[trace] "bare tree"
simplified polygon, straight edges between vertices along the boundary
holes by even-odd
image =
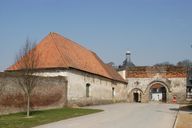
[[[177,64],[177,66],[186,66],[187,67],[192,66],[192,61],[187,59],[185,60],[179,61]]]
[[[174,64],[169,63],[171,62],[166,61],[164,62],[155,64],[154,66],[174,66]]]
[[[16,78],[16,80],[19,85],[24,92],[26,98],[27,104],[26,102],[27,108],[27,117],[31,116],[30,115],[30,107],[31,109],[30,101],[32,92],[37,85],[38,79],[38,78],[35,74],[36,70],[38,66],[39,60],[39,54],[36,48],[36,46],[35,42],[32,42],[28,39],[27,39],[24,46],[20,51],[18,55],[16,57],[16,65],[15,63],[16,69],[19,75],[20,76]]]

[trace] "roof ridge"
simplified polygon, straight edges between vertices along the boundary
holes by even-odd
[[[56,48],[60,55],[62,60],[62,62],[68,66],[68,65],[63,58],[63,56],[60,51],[56,43],[56,41],[53,36],[51,32],[50,31],[50,35],[54,43]],[[54,33],[53,32],[53,34],[54,34]]]

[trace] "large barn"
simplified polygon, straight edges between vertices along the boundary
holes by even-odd
[[[72,104],[81,105],[86,105],[95,104],[108,103],[118,101],[126,101],[127,96],[126,93],[127,82],[110,66],[106,64],[92,51],[64,37],[56,33],[50,33],[36,46],[36,50],[39,54],[39,60],[38,65],[36,68],[36,74],[44,79],[49,78],[54,79],[50,81],[56,80],[56,82],[50,87],[52,83],[45,81],[41,82],[41,85],[44,86],[46,91],[43,91],[42,86],[41,89],[37,85],[36,90],[34,94],[37,98],[37,94],[35,95],[36,91],[40,96],[42,94],[38,91],[42,89],[43,93],[47,92],[48,95],[44,94],[44,97],[50,95],[56,96],[56,94],[49,94],[55,92],[60,93],[61,97],[60,99],[64,96],[63,101],[59,100],[57,101],[63,104],[61,105],[74,105]],[[10,72],[22,70],[17,65],[23,60],[20,60],[8,68],[5,72]],[[57,87],[58,88],[52,88],[59,85],[58,80],[57,82],[58,77],[65,77],[65,82],[64,89]],[[34,101],[33,106],[37,107],[42,105],[37,104],[36,105]],[[42,84],[49,85],[49,89]],[[19,94],[9,94],[14,96]],[[5,98],[8,94],[8,92],[5,96]],[[41,99],[41,96],[38,97]],[[51,103],[48,104],[52,105]],[[60,91],[64,90],[66,91]]]

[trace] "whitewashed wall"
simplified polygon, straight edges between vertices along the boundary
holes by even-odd
[[[101,102],[101,103],[113,101],[113,100],[120,101],[126,100],[126,92],[125,87],[126,89],[126,84],[123,84],[119,82],[114,82],[106,78],[91,74],[74,70],[68,70],[68,93],[68,100],[73,102],[77,102],[81,101],[82,104],[99,104],[96,102]],[[90,84],[90,97],[86,97],[86,84]],[[112,88],[114,88],[115,92],[115,96],[113,98],[112,93]]]
[[[126,79],[126,70],[121,70],[123,71],[118,71],[118,73],[123,77],[121,78]]]
[[[127,93],[126,88],[127,90],[127,84],[119,82],[115,82],[109,79],[96,75],[88,73],[73,69],[69,69],[71,70],[59,70],[50,72],[46,72],[38,73],[38,75],[43,76],[64,76],[67,78],[68,84],[67,94],[68,104],[75,104],[82,105],[97,104],[101,104],[108,103],[116,101],[116,102],[121,101],[126,101],[127,97]],[[86,97],[86,84],[90,84],[90,97]],[[112,88],[114,88],[115,92],[115,96],[113,98],[112,93]]]

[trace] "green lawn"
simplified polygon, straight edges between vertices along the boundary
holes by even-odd
[[[44,124],[57,121],[74,117],[85,115],[98,112],[100,112],[103,110],[89,109],[71,108],[63,108],[61,109],[55,109],[40,111],[35,111],[31,113],[31,117],[30,118],[26,118],[26,113],[21,113],[13,114],[2,116],[0,116],[0,128],[29,128],[43,124]]]

